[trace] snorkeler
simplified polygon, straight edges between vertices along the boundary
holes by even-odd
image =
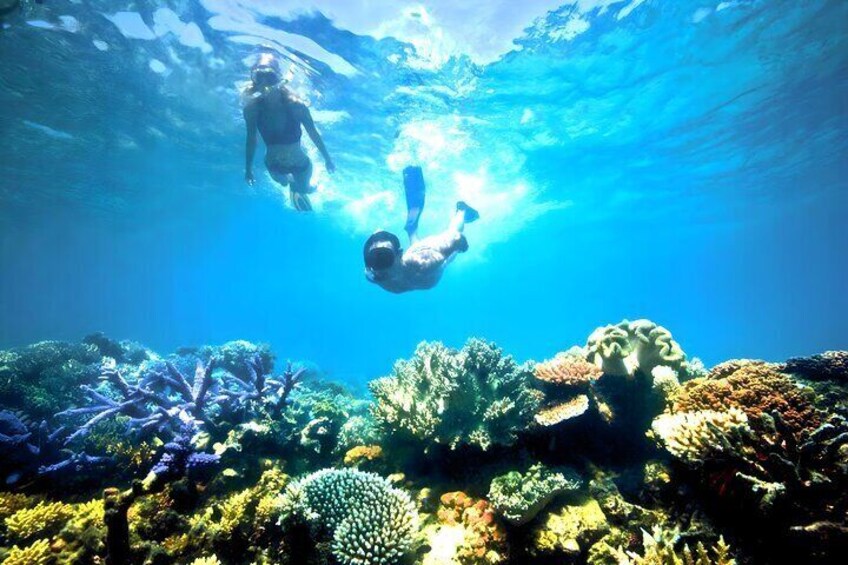
[[[250,185],[254,185],[253,163],[256,146],[257,129],[266,145],[265,164],[273,179],[284,186],[289,185],[292,205],[299,211],[309,211],[313,208],[307,195],[316,189],[311,185],[312,163],[300,144],[303,127],[323,157],[328,172],[335,172],[335,166],[314,123],[308,108],[293,95],[283,84],[283,77],[279,63],[272,53],[263,53],[251,70],[251,82],[243,93],[243,113],[247,130],[246,149],[245,180]]]
[[[366,268],[366,278],[386,290],[395,293],[433,288],[439,281],[446,266],[457,254],[468,250],[468,243],[463,233],[464,225],[480,218],[478,212],[460,200],[457,204],[454,216],[448,229],[443,233],[421,239],[417,235],[418,223],[425,201],[425,186],[421,167],[411,166],[403,170],[408,212],[405,229],[409,235],[410,247],[405,252],[401,247],[398,237],[391,233],[381,230],[370,236],[364,245],[364,257]]]

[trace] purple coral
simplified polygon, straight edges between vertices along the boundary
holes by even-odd
[[[217,467],[220,457],[214,454],[196,452],[191,440],[196,432],[196,425],[192,420],[185,418],[179,432],[172,441],[164,445],[164,451],[159,460],[151,469],[146,482],[157,484],[174,481],[186,476],[193,481],[200,480],[207,476]]]

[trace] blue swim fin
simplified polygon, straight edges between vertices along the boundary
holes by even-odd
[[[458,201],[456,207],[457,211],[463,211],[465,215],[465,223],[470,223],[476,221],[480,216],[478,211],[467,204],[463,201]]]
[[[424,180],[422,168],[418,166],[408,166],[403,171],[403,177],[407,206],[407,219],[405,229],[410,236],[417,231],[419,219],[424,207],[425,201],[426,186]]]

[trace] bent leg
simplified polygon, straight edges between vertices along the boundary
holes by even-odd
[[[312,206],[308,194],[315,191],[315,188],[310,184],[313,170],[311,160],[307,160],[307,165],[300,169],[292,173],[292,182],[290,186],[290,193],[293,206],[300,211],[312,211]]]

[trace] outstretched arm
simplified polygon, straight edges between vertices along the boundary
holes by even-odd
[[[302,124],[310,138],[318,149],[324,159],[328,172],[335,172],[335,166],[326,148],[322,138],[315,125],[309,109],[305,106],[301,106],[300,118]]]
[[[252,168],[257,144],[257,114],[255,106],[248,102],[244,107],[243,112],[246,128],[245,163],[245,180],[249,185],[253,185],[255,181]]]

